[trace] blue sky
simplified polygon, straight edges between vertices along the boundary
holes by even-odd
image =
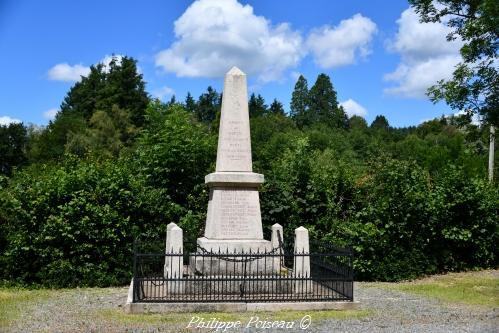
[[[418,125],[421,121],[453,113],[444,103],[433,105],[424,95],[425,88],[440,79],[449,77],[453,67],[459,60],[460,41],[449,43],[444,39],[448,29],[440,24],[421,24],[404,0],[374,1],[353,0],[345,1],[312,0],[304,1],[265,0],[131,1],[70,1],[0,0],[0,124],[15,121],[44,125],[53,117],[68,90],[91,64],[108,61],[110,54],[135,57],[147,83],[146,89],[152,95],[168,101],[173,93],[182,101],[189,90],[196,99],[210,85],[221,91],[224,72],[235,64],[248,74],[249,91],[261,94],[269,105],[275,97],[288,109],[291,95],[297,75],[303,74],[311,87],[319,73],[329,74],[339,98],[349,113],[363,115],[370,123],[378,113],[385,115],[392,126]]]

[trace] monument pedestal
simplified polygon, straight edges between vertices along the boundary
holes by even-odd
[[[204,237],[198,239],[198,245],[209,251],[221,251],[227,253],[257,251],[263,252],[270,251],[270,242],[263,239],[263,232],[261,218],[258,188],[264,181],[264,175],[251,172],[223,172],[219,171],[205,176],[205,182],[210,188],[207,217]]]
[[[263,239],[209,239],[205,237],[197,238],[197,244],[199,248],[208,252],[217,253],[228,254],[235,253],[242,254],[240,253],[249,254],[263,253],[272,251],[272,246],[271,242]]]
[[[206,276],[228,275],[243,276],[255,274],[262,275],[273,275],[279,272],[280,268],[279,262],[274,261],[274,256],[268,255],[272,251],[271,241],[262,240],[242,240],[238,239],[228,240],[209,239],[202,237],[197,240],[199,256],[195,255],[191,256],[189,261],[191,271]]]

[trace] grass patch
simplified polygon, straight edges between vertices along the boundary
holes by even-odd
[[[49,298],[51,294],[51,290],[30,290],[10,288],[0,288],[0,328],[5,328],[7,327],[21,316],[22,312],[24,312],[30,307],[34,305],[41,300]]]
[[[493,308],[499,306],[499,271],[482,271],[480,272],[450,273],[445,275],[434,276],[412,281],[393,284],[379,284],[383,287],[390,289],[398,290],[428,297],[436,298],[444,302],[480,306]]]
[[[356,318],[363,318],[368,316],[372,313],[368,310],[336,310],[314,311],[289,311],[265,312],[221,313],[223,312],[201,313],[179,313],[157,314],[127,314],[120,310],[109,309],[98,312],[103,319],[111,320],[123,323],[144,324],[174,324],[184,326],[188,324],[193,316],[197,316],[205,319],[206,321],[215,318],[219,321],[241,321],[243,324],[248,323],[251,317],[259,317],[260,320],[275,321],[294,321],[298,322],[306,315],[311,315],[312,323],[328,319],[336,319],[340,320]]]

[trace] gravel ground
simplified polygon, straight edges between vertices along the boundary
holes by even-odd
[[[232,332],[317,332],[325,333],[336,332],[484,332],[499,332],[499,309],[489,309],[457,305],[448,305],[435,300],[400,292],[382,289],[372,284],[356,283],[355,288],[356,299],[361,302],[361,307],[370,311],[369,316],[358,319],[336,319],[314,320],[312,315],[311,323],[307,330],[300,329],[299,324],[304,314],[297,316],[294,329],[258,329],[254,328],[230,330]],[[212,332],[215,330],[205,329],[195,330],[186,328],[189,319],[180,320],[172,323],[157,317],[152,320],[129,320],[121,314],[127,293],[127,288],[108,288],[104,289],[75,289],[61,292],[57,297],[46,299],[24,309],[22,316],[6,332],[152,332]],[[116,315],[106,316],[102,313],[111,313]],[[260,314],[264,319],[266,314]],[[252,317],[248,313],[248,320]]]

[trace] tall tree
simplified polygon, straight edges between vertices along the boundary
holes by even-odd
[[[308,93],[309,95],[307,80],[301,75],[300,75],[295,85],[291,100],[290,107],[290,116],[294,119],[296,124],[300,127],[307,124],[305,124],[305,120],[306,114],[308,110]]]
[[[428,89],[428,95],[433,102],[444,100],[455,110],[465,110],[472,114],[481,114],[486,122],[490,124],[489,167],[489,179],[492,183],[494,170],[495,129],[499,124],[499,80],[497,68],[498,58],[497,52],[499,36],[499,1],[493,0],[408,0],[424,22],[443,22],[453,30],[447,37],[448,41],[460,38],[464,43],[460,50],[462,62],[457,65],[453,73],[453,77],[448,80],[442,80]]]
[[[61,105],[59,114],[65,116],[67,115],[80,116],[88,121],[96,108],[96,105],[103,96],[103,92],[106,81],[106,73],[104,70],[104,65],[99,63],[90,67],[90,73],[86,77],[82,76],[81,80],[72,87],[66,95]],[[57,115],[54,121],[58,120]]]
[[[0,125],[0,174],[9,175],[11,174],[13,168],[20,165],[26,161],[26,153],[25,149],[27,142],[27,131],[22,123],[12,123],[8,125]]]
[[[337,99],[337,94],[328,75],[323,73],[318,76],[314,86],[310,89],[309,96],[309,109],[306,117],[309,124],[317,123],[319,122],[324,123],[334,128],[346,128],[348,123],[348,119],[343,109],[339,107]]]
[[[172,95],[169,101],[166,103],[167,107],[177,104],[176,97],[175,95]]]
[[[249,116],[252,118],[259,117],[264,115],[268,112],[268,108],[263,97],[262,97],[259,93],[257,97],[253,92],[250,97],[248,105],[249,109]]]
[[[37,142],[32,145],[30,156],[36,159],[45,160],[61,156],[66,149],[65,147],[70,137],[74,141],[75,137],[80,139],[78,147],[82,147],[85,141],[82,135],[88,134],[87,128],[92,127],[91,120],[94,114],[99,111],[108,113],[108,116],[112,118],[113,108],[117,108],[126,112],[132,125],[137,128],[141,127],[144,123],[146,110],[149,100],[148,96],[144,89],[145,85],[142,75],[138,73],[135,59],[127,57],[113,57],[109,65],[99,64],[91,66],[90,73],[70,89],[61,105],[61,109],[55,118],[39,136]],[[100,119],[104,119],[101,113]]]
[[[373,121],[370,126],[373,129],[389,130],[389,124],[387,118],[382,115],[377,115]]]
[[[206,93],[204,93],[199,97],[196,110],[196,116],[198,120],[202,122],[209,123],[213,122],[216,118],[218,112],[220,112],[221,104],[221,95],[215,90],[210,85],[207,89]]]
[[[99,156],[117,156],[123,147],[130,146],[133,140],[138,133],[138,129],[133,125],[129,111],[124,109],[120,109],[117,105],[114,105],[110,111],[103,111],[99,110],[95,112],[89,122],[89,127],[82,132],[76,133],[69,133],[67,142],[65,146],[66,150],[77,155],[82,155],[86,153],[93,153]]]
[[[149,102],[149,99],[145,90],[145,83],[142,74],[138,73],[135,59],[126,56],[121,58],[113,57],[109,65],[108,70],[105,74],[105,85],[101,93],[102,98],[99,99],[96,104],[96,109],[99,110],[111,111],[115,104],[118,108],[129,110],[131,122],[137,127],[141,127],[144,122],[145,111]]]
[[[448,40],[461,39],[464,43],[460,51],[463,61],[456,67],[452,78],[448,80],[442,80],[428,90],[428,95],[433,102],[444,100],[455,110],[468,110],[473,113],[481,114],[487,122],[499,126],[499,85],[497,69],[497,51],[499,36],[499,2],[495,0],[408,0],[424,22],[442,22],[453,29],[447,37]]]
[[[194,114],[196,110],[197,105],[196,102],[190,93],[188,91],[184,104],[185,109],[190,113]]]
[[[84,132],[87,126],[87,122],[83,116],[79,113],[64,112],[59,112],[54,120],[49,122],[46,128],[38,135],[36,137],[35,141],[30,143],[30,149],[29,154],[30,158],[33,162],[40,161],[45,161],[61,157],[65,151],[65,146],[68,141],[68,137],[71,135]]]
[[[284,116],[285,114],[284,107],[283,109],[283,104],[276,99],[274,99],[270,106],[269,111],[272,114],[280,115]]]
[[[349,128],[354,129],[367,129],[368,126],[366,120],[361,116],[357,115],[353,115],[349,120]]]

